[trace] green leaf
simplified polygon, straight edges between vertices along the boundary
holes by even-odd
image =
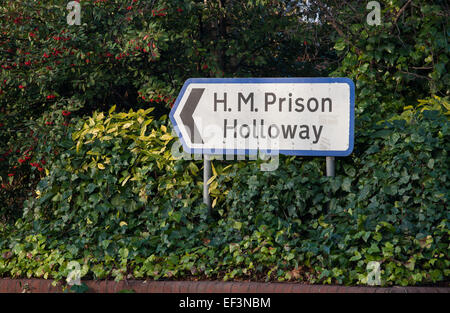
[[[351,182],[352,182],[351,178],[346,177],[346,179],[345,177],[342,183],[342,188],[344,191],[351,192]]]
[[[340,51],[344,50],[346,46],[345,42],[343,41],[345,40],[341,40],[337,41],[334,47],[335,50]]]
[[[242,223],[237,221],[235,221],[233,225],[233,229],[234,227],[235,229],[240,230],[242,226]]]
[[[120,255],[122,259],[127,259],[129,254],[129,250],[126,248],[122,248],[120,249],[119,250],[119,255]]]

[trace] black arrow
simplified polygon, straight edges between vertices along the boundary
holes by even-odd
[[[195,125],[194,119],[193,118],[193,114],[205,89],[206,88],[193,88],[181,112],[180,113],[180,117],[182,122],[188,130],[191,142],[195,144],[202,144],[203,142],[202,138],[198,130]]]

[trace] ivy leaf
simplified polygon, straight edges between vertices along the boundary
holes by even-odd
[[[120,249],[119,250],[119,254],[122,258],[123,259],[127,259],[129,254],[129,250],[126,248],[122,248]]]
[[[344,178],[344,179],[342,183],[342,188],[344,191],[351,192],[351,185],[352,179],[348,177]]]
[[[237,221],[235,221],[233,225],[233,229],[234,227],[235,229],[240,230],[242,226],[242,223]]]

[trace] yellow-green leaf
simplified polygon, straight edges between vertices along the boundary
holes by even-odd
[[[209,185],[216,179],[217,175],[213,175],[215,176],[210,177],[207,182],[207,185]]]
[[[131,175],[129,175],[123,180],[121,185],[124,186],[126,183],[131,177]]]
[[[108,113],[110,114],[115,111],[116,107],[116,105],[113,105],[110,109]]]
[[[82,141],[80,139],[77,143],[76,148],[76,152],[78,153],[82,145]]]
[[[163,135],[160,137],[160,139],[166,141],[166,140],[170,140],[174,137],[167,133]]]
[[[218,175],[216,170],[214,166],[212,161],[210,162],[211,164],[212,171],[214,176],[217,176]]]
[[[122,127],[122,129],[126,129],[133,125],[133,122],[127,122],[129,123],[125,123]]]

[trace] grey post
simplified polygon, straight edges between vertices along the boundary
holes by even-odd
[[[210,211],[211,208],[211,202],[209,192],[209,186],[207,183],[211,176],[211,161],[208,155],[204,155],[204,160],[203,179],[204,184],[203,189],[203,203],[205,203],[208,207]]]
[[[326,157],[326,176],[329,177],[334,177],[335,175],[335,157],[333,156],[329,157]]]

